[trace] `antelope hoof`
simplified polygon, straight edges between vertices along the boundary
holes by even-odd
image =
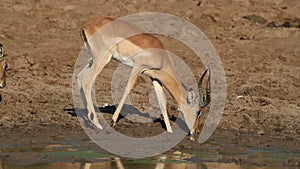
[[[114,123],[116,123],[118,119],[118,117],[114,115],[113,114],[112,121]]]
[[[116,124],[118,117],[117,116],[113,116],[112,119],[112,124],[113,122],[112,127],[114,127],[116,126]]]
[[[172,133],[173,133],[173,130],[171,129],[167,129],[167,132]]]
[[[113,119],[112,123],[112,127],[115,127],[116,125],[116,123]]]
[[[102,125],[98,124],[100,123],[94,122],[93,123],[97,128],[102,130],[103,129]]]

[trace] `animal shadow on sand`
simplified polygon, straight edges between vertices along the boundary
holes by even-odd
[[[131,114],[131,115],[134,114],[142,117],[149,118],[155,123],[160,123],[161,127],[165,129],[166,130],[165,122],[164,121],[162,117],[160,118],[154,117],[150,117],[149,113],[145,112],[141,112],[137,109],[131,105],[125,104],[124,104],[121,111],[118,121],[123,118]],[[91,128],[95,128],[95,127],[89,119],[88,120],[87,113],[87,109],[79,108],[65,108],[63,109],[68,115],[79,117],[83,119],[86,127]],[[98,109],[100,112],[101,113],[112,114],[114,113],[116,109],[116,105],[110,105],[106,106],[100,107],[95,107],[96,112]],[[187,126],[185,124],[184,120],[178,117],[172,116],[171,115],[170,120],[179,124],[183,130],[187,130]],[[181,125],[184,124],[184,126]]]

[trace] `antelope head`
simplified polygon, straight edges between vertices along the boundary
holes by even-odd
[[[202,109],[207,106],[210,102],[210,88],[211,90],[210,81],[210,77],[211,75],[210,70],[209,68],[205,70],[205,71],[202,75],[199,81],[198,86],[200,99],[199,100],[198,110],[196,113],[197,116],[194,125],[194,133],[189,133],[192,135],[199,135],[200,131],[199,127],[200,123],[200,117],[202,113],[201,110]],[[203,80],[208,71],[208,75],[206,87],[206,92],[204,95],[203,90]],[[195,98],[193,91],[189,91],[187,101],[190,105],[191,99],[192,101],[194,97]]]
[[[6,71],[8,67],[7,64],[5,57],[4,48],[2,44],[0,44],[0,88],[4,88],[6,85],[6,79],[5,81]]]

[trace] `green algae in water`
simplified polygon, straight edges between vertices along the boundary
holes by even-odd
[[[71,152],[73,151],[65,151],[61,152],[54,152],[48,153],[55,156],[73,156],[85,158],[90,158],[94,159],[101,158],[111,158],[115,156],[111,155],[102,153],[97,153],[90,151],[82,151],[84,152],[77,151]]]

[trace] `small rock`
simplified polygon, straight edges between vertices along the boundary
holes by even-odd
[[[283,54],[279,54],[281,55],[278,55],[278,58],[282,61],[286,62],[287,61],[287,57]]]
[[[241,40],[248,40],[250,39],[245,36],[241,36],[240,39]]]
[[[279,26],[277,25],[276,24],[276,23],[272,21],[273,22],[271,22],[266,26],[270,28],[275,28]]]
[[[263,24],[267,23],[267,20],[264,18],[260,16],[254,14],[252,15],[245,16],[241,17],[243,18],[256,23]]]
[[[201,6],[202,2],[201,0],[197,3],[197,6]]]
[[[243,98],[243,96],[241,95],[236,97],[238,99]]]
[[[262,135],[264,135],[266,133],[262,130],[261,130],[257,132],[257,134]]]
[[[292,27],[292,23],[290,22],[286,22],[282,24],[281,27],[291,28]]]
[[[295,18],[294,21],[294,25],[298,28],[300,28],[300,18]]]

